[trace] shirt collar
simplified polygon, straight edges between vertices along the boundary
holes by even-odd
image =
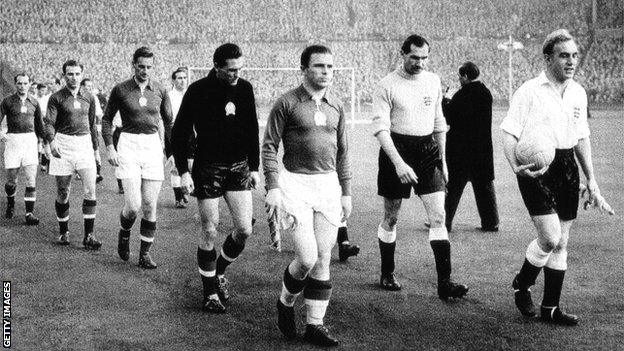
[[[545,71],[543,71],[538,75],[537,80],[537,81],[539,85],[550,84],[550,82],[547,77]]]
[[[151,78],[147,81],[146,89],[154,90],[153,87],[153,83]],[[141,89],[136,81],[134,76],[130,79],[133,85],[131,86],[134,88],[136,88]]]
[[[72,93],[67,86],[66,86],[62,88],[62,91],[67,95],[73,95]],[[86,95],[81,86],[78,90],[77,95],[78,96],[84,96]]]
[[[312,100],[312,96],[309,93],[304,87],[302,83],[295,91],[295,94],[299,101],[302,102],[309,100]],[[338,110],[339,108],[339,103],[337,98],[332,94],[327,89],[321,100],[324,101],[331,106]]]
[[[400,66],[400,67],[396,69],[397,74],[401,77],[407,80],[417,80],[421,76],[424,71],[424,69],[420,74],[412,75],[407,73],[403,65]]]

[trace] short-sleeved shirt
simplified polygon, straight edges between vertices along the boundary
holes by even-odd
[[[7,120],[7,133],[28,133],[35,132],[38,137],[43,137],[44,132],[42,112],[38,101],[32,96],[28,95],[22,100],[16,92],[2,100],[0,107],[0,124],[6,116]]]
[[[265,176],[268,189],[278,188],[278,164],[277,153],[280,140],[284,146],[283,165],[290,173],[315,174],[329,173],[333,171],[337,172],[343,195],[350,195],[350,184],[351,176],[343,107],[341,102],[329,92],[317,103],[302,85],[280,97],[274,105],[268,118],[262,149],[262,158]],[[320,121],[314,116],[320,111],[325,117]]]
[[[588,137],[590,133],[587,118],[587,96],[584,88],[572,80],[567,85],[562,96],[548,79],[543,71],[539,76],[524,83],[513,95],[508,112],[501,125],[501,129],[519,139],[526,130],[544,132],[551,138],[557,149],[567,149],[572,148],[577,144],[579,139]]]
[[[107,146],[113,144],[112,131],[112,122],[117,112],[119,112],[121,117],[122,123],[121,132],[135,134],[152,134],[158,132],[159,122],[162,118],[165,129],[165,144],[168,144],[173,119],[171,109],[171,105],[169,97],[165,88],[156,81],[150,80],[143,92],[133,77],[117,85],[112,89],[108,103],[102,121],[102,136]]]
[[[46,129],[45,139],[49,142],[53,140],[56,133],[75,136],[90,134],[94,150],[98,148],[97,131],[95,124],[96,101],[92,95],[83,88],[80,88],[75,97],[72,93],[66,86],[50,96],[48,102],[46,118],[44,118]]]
[[[447,128],[441,107],[442,95],[440,79],[438,75],[430,72],[424,71],[416,75],[410,75],[401,67],[389,74],[381,80],[375,89],[373,96],[373,130],[374,136],[381,131],[386,131],[404,135],[417,136],[424,136],[436,132],[445,132]]]

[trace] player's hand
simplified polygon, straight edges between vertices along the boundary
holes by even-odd
[[[51,156],[51,152],[50,145],[48,143],[44,143],[43,146],[43,152],[47,159],[50,160],[52,155]]]
[[[194,190],[194,183],[191,176],[190,172],[185,172],[179,177],[181,177],[180,182],[180,187],[181,187],[184,194],[189,194],[193,192]]]
[[[395,165],[395,169],[398,177],[403,184],[414,184],[418,183],[418,178],[412,168],[404,162],[402,161],[399,165]]]
[[[94,155],[95,159],[98,164],[101,164],[101,157],[99,151],[99,149],[95,149],[97,150],[94,150]]]
[[[250,179],[253,189],[256,189],[257,187],[260,183],[260,177],[258,172],[257,171],[254,171],[250,172]]]
[[[520,165],[516,167],[513,168],[514,173],[520,176],[526,177],[535,178],[542,176],[547,171],[549,167],[547,166],[544,167],[538,170],[534,171],[530,169],[535,166],[532,162],[531,164],[524,165]]]
[[[119,166],[119,158],[117,153],[113,145],[109,145],[108,147],[107,145],[108,157],[108,161],[111,165],[115,167]]]
[[[344,194],[341,198],[342,216],[341,222],[345,222],[350,216],[352,211],[352,197],[350,196],[344,196]]]
[[[282,205],[281,190],[278,188],[275,188],[268,190],[265,200],[265,209],[267,212],[269,218],[276,218],[278,211],[284,206]]]
[[[592,199],[585,201],[584,206],[583,206],[585,210],[587,210],[591,207],[597,208],[601,213],[607,213],[610,215],[614,215],[615,213],[611,206],[609,205],[601,194],[597,193],[593,195],[593,199]]]
[[[60,158],[61,156],[57,145],[54,139],[49,143],[49,147],[51,155],[56,158]]]

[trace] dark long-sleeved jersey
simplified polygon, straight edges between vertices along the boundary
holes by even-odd
[[[7,133],[26,133],[35,132],[38,138],[43,138],[44,134],[44,130],[42,112],[39,104],[35,98],[31,96],[28,96],[22,101],[16,92],[15,93],[5,98],[0,105],[0,125],[6,115],[7,121]]]
[[[235,86],[230,86],[219,81],[213,68],[208,76],[190,85],[184,97],[174,124],[171,143],[177,169],[181,175],[188,171],[189,143],[196,131],[195,167],[208,163],[234,163],[247,159],[251,171],[257,171],[259,166],[259,138],[258,123],[253,89],[250,83],[240,78]]]

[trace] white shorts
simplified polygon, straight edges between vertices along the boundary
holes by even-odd
[[[309,174],[291,173],[284,169],[280,172],[279,183],[283,201],[284,211],[294,217],[296,222],[306,222],[312,218],[314,212],[320,212],[332,224],[336,226],[340,226],[342,217],[341,194],[341,189],[336,172],[332,172],[323,174]]]
[[[35,133],[31,132],[32,133],[6,133],[6,138],[4,154],[4,164],[6,169],[13,169],[25,166],[38,164],[38,139]]]
[[[65,176],[72,175],[75,171],[79,170],[92,168],[95,169],[96,165],[93,146],[90,134],[77,136],[73,135],[68,135],[57,133],[54,139],[59,153],[61,157],[59,158],[52,156],[50,160],[49,169],[49,174],[56,176]]]
[[[122,132],[117,147],[117,152],[119,160],[119,165],[116,169],[116,175],[117,179],[137,178],[160,181],[164,181],[164,174],[163,153],[161,141],[158,133],[148,134],[135,134]]]

